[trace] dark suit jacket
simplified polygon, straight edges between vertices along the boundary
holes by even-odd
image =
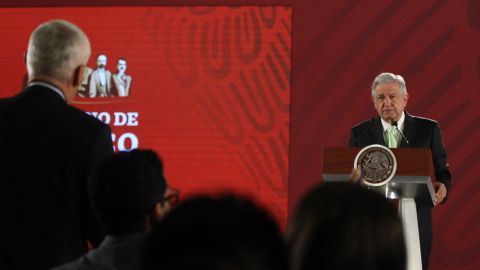
[[[99,244],[103,237],[90,206],[86,190],[86,180],[98,164],[108,155],[113,153],[110,128],[98,120],[77,109],[66,104],[59,94],[43,86],[31,86],[15,97],[0,100],[0,211],[2,218],[0,225],[1,238],[0,269],[47,269],[72,260],[87,252],[87,238],[95,245]]]
[[[145,237],[145,233],[134,233],[125,235],[115,236],[108,235],[99,247],[90,251],[86,254],[74,261],[57,267],[52,270],[121,270],[130,270],[141,269],[141,253]]]
[[[438,124],[436,121],[424,118],[412,116],[405,112],[405,120],[403,133],[409,142],[409,144],[402,138],[401,142],[399,147],[422,148],[430,148],[435,171],[435,177],[437,181],[445,184],[448,192],[450,192],[451,184],[451,175],[448,167],[446,152],[442,142],[441,132]],[[349,145],[352,147],[364,147],[373,144],[387,145],[383,136],[383,129],[380,117],[374,117],[353,127],[351,133]],[[420,243],[429,245],[432,241],[432,220],[431,213],[432,207],[417,207],[417,213],[419,225]]]

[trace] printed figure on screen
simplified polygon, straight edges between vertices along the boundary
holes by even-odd
[[[90,76],[93,70],[91,68],[87,67],[85,67],[84,73],[82,79],[78,92],[77,91],[77,96],[82,97],[88,97],[89,95],[88,84]]]
[[[111,86],[112,84],[111,94],[112,96],[125,97],[130,95],[130,88],[132,79],[133,78],[125,73],[125,72],[127,68],[127,60],[124,58],[119,58],[117,62],[117,73],[112,75],[112,81]]]
[[[105,97],[110,96],[111,86],[111,79],[112,75],[110,71],[106,70],[107,58],[106,54],[99,54],[97,57],[97,69],[92,72],[90,76],[89,83],[89,97],[93,98],[96,97]]]

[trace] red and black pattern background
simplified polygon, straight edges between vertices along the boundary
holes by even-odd
[[[285,224],[287,216],[287,192],[291,73],[291,7],[279,6],[185,6],[181,7],[97,7],[10,8],[0,9],[1,35],[8,38],[10,48],[2,50],[0,57],[13,63],[0,67],[0,78],[4,85],[2,97],[18,93],[25,71],[22,58],[31,31],[40,23],[53,18],[62,18],[76,23],[88,34],[92,48],[92,56],[88,64],[91,69],[96,69],[96,56],[104,53],[107,57],[106,69],[115,74],[117,59],[121,57],[127,60],[126,73],[132,77],[129,97],[116,97],[76,98],[72,104],[111,125],[115,150],[129,150],[135,148],[152,148],[160,154],[166,165],[166,175],[171,186],[181,189],[183,196],[207,192],[238,192],[249,196],[269,208],[280,223]],[[14,18],[25,17],[20,23]]]
[[[139,146],[157,149],[166,162],[166,173],[172,183],[188,193],[232,190],[248,194],[269,207],[283,225],[303,193],[314,184],[321,182],[322,151],[325,146],[346,146],[351,126],[376,114],[370,100],[370,83],[379,72],[388,71],[404,75],[411,98],[406,109],[412,114],[436,119],[440,123],[453,176],[453,189],[446,204],[438,206],[434,211],[434,240],[431,269],[480,269],[480,183],[479,179],[480,123],[480,0],[445,1],[383,0],[297,1],[291,0],[265,1],[139,1],[117,0],[113,10],[110,1],[72,1],[68,4],[55,0],[46,0],[40,5],[49,7],[69,5],[70,13],[63,9],[49,8],[40,21],[60,17],[77,22],[91,38],[94,53],[106,53],[109,57],[109,67],[114,71],[115,59],[124,55],[128,60],[127,73],[133,76],[132,95],[126,99],[78,100],[76,105],[87,111],[139,112],[138,126],[113,126],[115,135],[130,133],[138,136]],[[35,1],[2,1],[0,70],[2,85],[0,96],[8,96],[18,91],[23,73],[22,54],[33,26],[32,15],[25,7],[39,6]],[[23,6],[17,15],[8,17],[14,6]],[[25,36],[15,43],[12,36],[16,34]],[[108,20],[109,16],[116,17],[115,24]],[[92,7],[99,12],[88,13]],[[141,65],[134,59],[144,59]]]

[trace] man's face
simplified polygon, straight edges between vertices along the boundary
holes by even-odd
[[[124,60],[119,60],[117,65],[117,69],[119,73],[124,73],[126,71],[127,65],[126,61]]]
[[[390,82],[388,83],[383,83],[376,86],[374,90],[374,96],[372,97],[375,109],[376,109],[380,117],[387,122],[391,123],[400,119],[402,112],[407,104],[408,98],[408,94],[402,94],[400,86],[397,82]]]
[[[99,55],[97,58],[97,67],[101,68],[105,68],[105,67],[107,63],[107,57],[104,55]]]
[[[155,204],[155,208],[154,210],[152,220],[151,218],[152,225],[159,222],[178,204],[179,200],[179,191],[176,189],[167,188],[167,190],[165,191],[163,200],[160,201]]]

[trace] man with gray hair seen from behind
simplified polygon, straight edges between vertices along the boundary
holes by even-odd
[[[52,20],[38,26],[31,34],[26,55],[26,62],[28,73],[28,86],[18,95],[0,100],[0,210],[2,214],[1,231],[5,233],[2,238],[2,250],[0,254],[0,269],[43,270],[70,261],[87,252],[89,242],[95,247],[103,240],[103,234],[94,216],[87,194],[87,179],[105,157],[113,154],[110,127],[82,111],[69,105],[73,100],[81,83],[84,70],[90,55],[90,43],[83,31],[71,23],[61,20]]]
[[[374,144],[379,144],[393,148],[426,148],[431,150],[432,159],[434,167],[436,182],[434,182],[435,194],[435,205],[445,202],[451,187],[451,175],[448,164],[446,151],[443,143],[439,124],[434,120],[410,115],[405,110],[409,97],[403,76],[388,73],[381,73],[374,80],[371,87],[372,102],[379,115],[352,127],[349,145],[353,147],[363,147]],[[417,204],[417,214],[422,264],[423,270],[427,270],[433,235],[432,230],[432,207]]]

